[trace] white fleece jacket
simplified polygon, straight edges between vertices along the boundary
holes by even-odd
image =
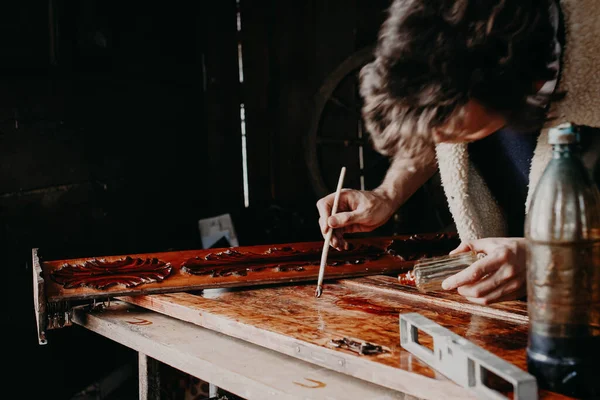
[[[600,127],[600,0],[559,0],[565,24],[565,43],[562,49],[561,75],[557,91],[566,92],[566,99],[551,105],[551,111],[559,117],[553,124],[567,122],[594,127]],[[441,180],[456,227],[461,240],[472,240],[487,237],[497,237],[506,236],[506,225],[505,218],[487,186],[468,158],[467,144],[440,144],[435,147]],[[547,142],[549,125],[542,130],[537,143],[531,163],[526,211],[528,211],[531,197],[544,170],[551,157],[551,147]]]

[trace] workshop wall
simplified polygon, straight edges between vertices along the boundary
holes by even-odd
[[[36,390],[52,398],[68,398],[122,363],[135,362],[135,354],[90,333],[74,328],[48,332],[49,345],[38,347],[33,314],[30,251],[36,246],[47,259],[201,247],[197,220],[230,212],[242,245],[320,239],[315,203],[322,194],[319,178],[332,190],[342,165],[348,168],[346,187],[360,188],[362,174],[365,188],[375,187],[382,178],[388,163],[362,142],[365,166],[361,171],[358,144],[350,144],[360,130],[355,75],[349,73],[321,115],[314,109],[321,89],[337,79],[334,70],[359,50],[374,43],[389,0],[314,0],[298,2],[255,0],[169,3],[169,7],[140,1],[108,1],[22,0],[0,4],[0,242],[3,246],[6,296],[10,311],[1,319],[3,333],[24,355],[14,360],[13,375],[26,383],[35,373]],[[444,217],[437,213],[439,198],[423,190],[399,211],[398,217],[375,233],[382,234],[438,230],[445,224]],[[320,138],[315,146],[306,143],[310,133]],[[321,118],[323,123],[311,131],[311,122]]]

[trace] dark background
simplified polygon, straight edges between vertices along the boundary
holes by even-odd
[[[9,383],[24,397],[36,395],[65,400],[124,363],[136,363],[135,354],[99,336],[76,326],[48,332],[48,345],[38,346],[33,312],[31,249],[37,247],[45,259],[201,248],[198,219],[230,213],[242,245],[320,240],[315,203],[324,194],[314,183],[317,174],[333,192],[342,165],[349,167],[345,187],[360,188],[360,174],[367,189],[379,185],[388,163],[365,145],[362,171],[356,140],[359,121],[355,74],[350,72],[321,115],[314,113],[320,88],[332,81],[335,69],[364,46],[374,45],[388,0],[309,0],[298,2],[259,0],[186,1],[164,2],[121,1],[11,0],[0,4],[0,224],[5,312],[1,319]],[[392,220],[373,235],[439,230],[446,220],[436,212],[440,197],[422,188]],[[242,121],[247,141],[248,205],[244,201]],[[332,139],[306,146],[309,135]],[[243,83],[239,78],[239,48],[243,59]],[[318,130],[311,130],[311,121],[322,118]],[[309,167],[310,153],[320,162]],[[245,121],[239,116],[242,103]],[[236,22],[241,15],[241,31]]]

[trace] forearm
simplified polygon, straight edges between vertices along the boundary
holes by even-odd
[[[394,209],[396,209],[406,202],[416,191],[434,175],[437,170],[437,164],[434,158],[428,163],[420,166],[412,170],[407,169],[401,160],[393,159],[384,179],[379,187],[374,190],[376,192],[388,198],[392,204]]]

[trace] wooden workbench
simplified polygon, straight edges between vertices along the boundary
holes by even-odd
[[[412,287],[402,287],[394,277],[374,276],[370,277],[329,282],[321,299],[314,298],[314,285],[281,285],[273,287],[207,290],[200,293],[181,293],[128,297],[121,297],[122,300],[216,331],[343,374],[422,399],[461,399],[476,398],[470,391],[457,385],[422,362],[400,346],[399,313],[417,312],[460,335],[526,371],[527,323],[526,303],[522,302],[508,302],[488,307],[467,303],[459,295],[448,293],[420,294]],[[381,346],[383,351],[370,354],[359,354],[348,347],[338,347],[333,343],[344,339]],[[539,399],[567,399],[558,394],[540,390]]]
[[[266,399],[352,399],[399,400],[412,398],[399,392],[357,379],[349,379],[344,375],[214,331],[155,312],[118,301],[99,311],[90,312],[87,307],[78,307],[74,309],[73,321],[79,325],[139,352],[140,362],[140,399],[156,399],[159,388],[151,382],[157,382],[152,375],[147,374],[148,365],[155,360],[166,364],[244,398],[261,400]]]
[[[59,310],[68,309],[70,301],[114,298],[155,312],[149,324],[121,321],[119,334],[92,324],[103,319],[105,315],[86,314],[78,309],[76,322],[144,352],[137,340],[153,348],[148,338],[151,332],[158,348],[164,347],[163,359],[170,360],[170,350],[186,344],[178,341],[181,321],[193,324],[202,335],[209,335],[208,330],[225,337],[233,338],[275,353],[288,363],[292,358],[312,366],[326,376],[344,376],[348,382],[367,382],[388,393],[403,393],[423,399],[474,399],[473,393],[426,365],[400,345],[399,315],[403,313],[419,313],[519,368],[527,371],[526,358],[528,323],[526,303],[517,301],[488,306],[474,305],[455,293],[445,292],[422,294],[413,287],[400,284],[397,273],[411,268],[417,258],[446,253],[456,246],[456,237],[449,234],[424,234],[399,237],[356,239],[351,250],[334,254],[329,261],[323,296],[315,299],[314,292],[322,244],[318,242],[270,246],[255,246],[226,249],[197,250],[65,260],[43,260],[33,248],[34,301],[40,343],[45,343],[45,329],[59,329],[69,318]],[[201,378],[216,383],[205,358],[193,372]],[[567,397],[541,390],[540,399],[559,399]],[[260,376],[271,372],[258,372],[244,379],[264,381]],[[512,396],[512,387],[497,387],[506,396]],[[418,339],[425,346],[431,347],[431,337]],[[231,366],[221,365],[224,371],[234,372],[236,361]],[[125,328],[140,333],[139,338],[133,338]],[[232,385],[234,394],[244,390],[241,386]],[[153,331],[159,324],[168,334]],[[182,364],[181,370],[190,373],[189,364]]]

